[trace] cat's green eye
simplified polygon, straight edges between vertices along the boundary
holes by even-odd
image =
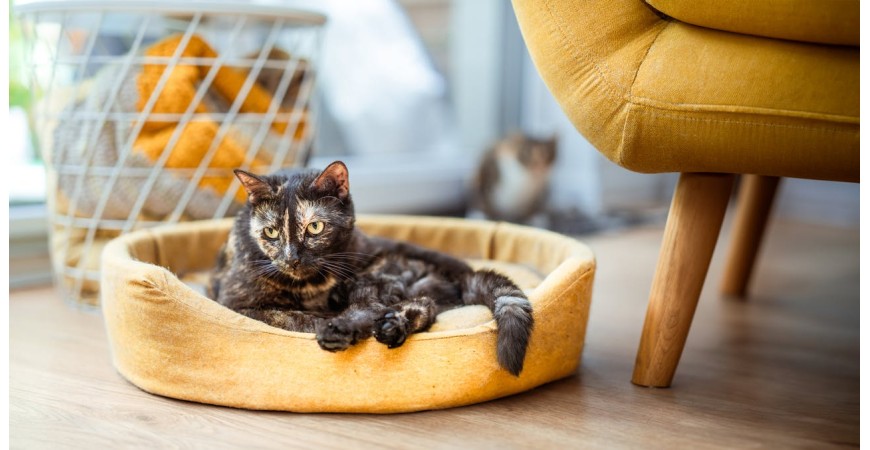
[[[279,231],[274,228],[270,227],[266,227],[264,230],[264,234],[267,238],[271,239],[275,239],[278,238],[279,233],[277,232]]]
[[[315,221],[317,222],[312,222],[307,226],[307,230],[309,234],[314,235],[320,234],[324,229],[325,225],[324,223],[320,221]]]

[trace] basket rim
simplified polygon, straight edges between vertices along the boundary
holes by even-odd
[[[191,2],[176,2],[165,0],[135,0],[110,2],[97,0],[18,0],[13,7],[17,14],[49,13],[66,12],[94,12],[103,11],[163,13],[172,13],[177,14],[188,13],[192,14],[201,13],[227,15],[234,15],[243,14],[253,16],[272,18],[279,17],[290,20],[298,24],[311,25],[322,25],[326,23],[327,19],[326,15],[318,12],[300,9],[268,5],[261,5],[244,2],[197,1]]]

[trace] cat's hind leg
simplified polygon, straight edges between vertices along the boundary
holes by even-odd
[[[318,344],[322,349],[334,352],[344,350],[360,341],[372,336],[372,329],[374,322],[388,312],[387,308],[379,304],[371,304],[366,306],[351,306],[340,314],[333,317],[323,316],[301,311],[273,309],[263,309],[249,308],[237,310],[239,313],[272,326],[290,331],[315,333]]]
[[[292,310],[270,309],[243,308],[237,310],[237,312],[251,318],[265,323],[271,326],[284,329],[289,331],[304,332],[315,332],[319,324],[325,321],[325,317],[305,312]]]
[[[337,316],[318,325],[316,332],[318,344],[325,350],[332,351],[341,351],[371,336],[375,322],[391,311],[386,305],[390,305],[400,302],[404,294],[403,284],[399,283],[392,277],[378,276],[370,274],[356,278],[350,285],[347,292],[340,294],[333,293],[337,295],[344,295],[349,306]]]
[[[437,303],[429,296],[419,296],[411,299],[392,305],[385,314],[375,321],[373,331],[376,340],[386,345],[390,348],[395,348],[401,346],[410,334],[427,330],[434,323],[437,313]]]
[[[376,320],[386,314],[387,308],[380,304],[370,304],[368,305],[353,305],[337,316],[319,323],[315,331],[317,341],[321,348],[328,351],[341,351],[371,336],[373,327]]]

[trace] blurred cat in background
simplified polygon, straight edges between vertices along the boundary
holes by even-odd
[[[471,194],[469,218],[482,215],[487,219],[507,221],[518,223],[527,223],[543,213],[549,190],[550,173],[556,157],[557,141],[555,137],[544,139],[536,139],[520,133],[513,133],[495,144],[484,153],[471,185]]]

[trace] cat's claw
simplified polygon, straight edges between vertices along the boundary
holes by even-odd
[[[394,312],[389,312],[381,318],[375,321],[374,328],[374,335],[377,341],[387,345],[390,349],[399,347],[404,343],[407,337],[407,331],[408,321],[405,317]]]
[[[356,337],[353,329],[346,322],[338,320],[331,320],[318,327],[316,334],[316,338],[319,345],[322,349],[333,352],[341,351],[346,349],[356,342]]]

